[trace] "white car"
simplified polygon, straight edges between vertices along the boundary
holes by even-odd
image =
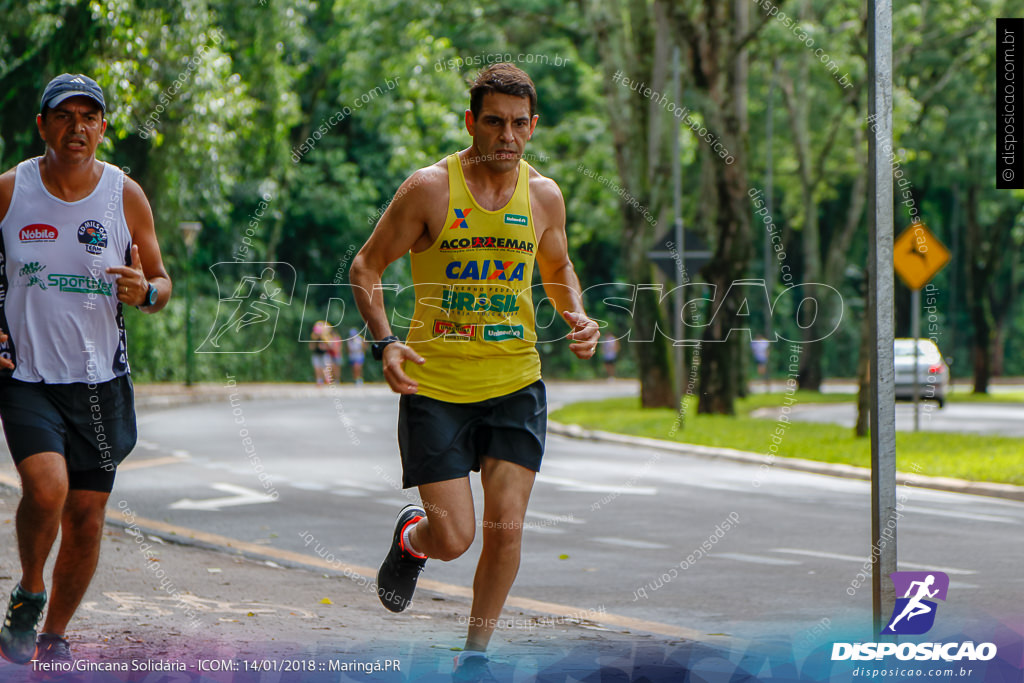
[[[929,339],[918,339],[918,394],[921,400],[936,400],[941,408],[945,405],[949,382],[949,368],[934,342]],[[913,400],[914,339],[899,338],[894,340],[895,364],[895,394],[897,399]]]

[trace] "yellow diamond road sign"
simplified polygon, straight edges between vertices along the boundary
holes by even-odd
[[[913,290],[919,290],[950,261],[950,254],[946,247],[921,223],[910,227],[901,234],[894,244],[894,264],[896,272],[908,287]]]

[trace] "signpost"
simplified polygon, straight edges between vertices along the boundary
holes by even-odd
[[[945,247],[927,228],[922,222],[907,228],[894,244],[894,264],[896,272],[907,286],[911,289],[912,329],[914,348],[913,383],[914,431],[919,431],[920,398],[919,375],[919,355],[918,342],[920,335],[920,290],[950,261],[950,253]]]
[[[892,0],[868,0],[869,84],[869,119],[872,123],[869,139],[869,241],[868,318],[873,345],[870,352],[871,438],[871,513],[872,605],[874,633],[879,633],[895,604],[895,592],[887,577],[897,570],[897,536],[895,524],[895,437],[893,315],[894,302],[893,253],[893,174],[890,156],[893,152],[892,115]],[[892,524],[888,538],[882,535],[891,519]]]

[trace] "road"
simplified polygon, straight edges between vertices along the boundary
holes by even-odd
[[[948,403],[941,410],[936,403],[927,401],[920,404],[920,427],[922,431],[953,432],[1024,437],[1024,405],[1005,403]],[[856,420],[856,407],[854,403],[820,404],[799,406],[792,414],[794,419],[801,421],[833,423],[852,428]],[[913,404],[908,402],[898,402],[895,407],[897,431],[911,431],[913,427]],[[768,410],[763,413],[759,412],[757,416],[776,415],[775,411]]]
[[[828,617],[834,622],[870,609],[870,585],[853,586],[869,550],[869,485],[865,482],[568,439],[552,435],[528,514],[523,562],[513,595],[668,624],[698,632],[750,637],[780,630],[795,636]],[[139,416],[140,446],[132,457],[137,466],[121,471],[110,507],[129,506],[138,516],[277,549],[313,555],[317,546],[350,564],[375,568],[387,550],[395,513],[413,495],[398,488],[401,474],[396,443],[397,400],[382,387],[325,389],[321,398],[217,402],[156,411]],[[1024,604],[1024,579],[1013,553],[1002,552],[1010,538],[1021,539],[1023,503],[911,488],[898,530],[902,568],[946,570],[952,581],[946,613],[1007,615],[1008,606]],[[480,534],[466,557],[452,563],[429,562],[423,578],[458,586],[471,586]],[[549,388],[552,402],[630,390],[628,383],[605,385],[556,385]],[[713,550],[701,558],[694,555],[704,542]],[[766,447],[772,423],[765,423]]]

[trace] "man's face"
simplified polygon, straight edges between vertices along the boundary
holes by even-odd
[[[537,116],[530,117],[529,101],[527,98],[497,93],[490,93],[484,96],[478,118],[469,111],[465,112],[467,129],[474,140],[475,147],[482,156],[479,162],[498,172],[506,172],[514,169],[522,157],[527,142],[532,134],[537,122]]]
[[[86,96],[75,96],[64,101],[48,110],[45,117],[41,114],[37,116],[37,125],[40,135],[47,145],[52,150],[63,160],[71,162],[90,160],[94,155],[97,147],[103,137],[106,125],[102,110],[96,102]]]

